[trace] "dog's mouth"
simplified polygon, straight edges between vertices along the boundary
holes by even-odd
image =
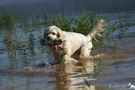
[[[42,39],[40,40],[40,44],[44,46],[44,45],[48,45],[52,47],[56,45],[58,45],[63,44],[61,43],[65,41],[63,39],[55,38],[57,39],[49,40],[49,41],[45,39]]]
[[[46,39],[46,41],[53,41],[55,38],[56,40],[56,38],[49,36],[47,36]]]

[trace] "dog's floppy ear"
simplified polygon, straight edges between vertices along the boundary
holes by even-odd
[[[44,37],[45,39],[47,35],[46,30],[45,28],[44,33]]]
[[[63,31],[59,32],[58,31],[57,37],[62,39],[66,38],[65,37],[62,32]]]
[[[62,39],[66,38],[65,37],[61,29],[57,28],[58,30],[57,37]]]

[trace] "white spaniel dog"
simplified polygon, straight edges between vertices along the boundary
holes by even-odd
[[[95,35],[99,35],[101,36],[100,32],[104,31],[103,26],[104,26],[103,24],[104,20],[102,19],[100,19],[97,23],[96,25],[90,33],[86,36],[82,34],[73,32],[69,32],[63,31],[59,28],[55,26],[51,26],[45,29],[44,33],[44,37],[46,41],[49,41],[59,38],[63,39],[64,41],[62,44],[58,45],[50,45],[51,48],[53,53],[56,60],[58,60],[58,62],[61,62],[62,59],[64,59],[66,64],[66,62],[72,62],[70,61],[77,62],[79,60],[88,60],[92,58],[92,56],[90,54],[93,44],[92,46],[92,37],[93,39]],[[64,55],[63,53],[64,51]]]

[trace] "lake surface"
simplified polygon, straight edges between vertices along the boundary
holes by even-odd
[[[16,26],[16,30],[0,30],[0,85],[0,90],[127,90],[131,87],[127,85],[130,83],[134,85],[135,85],[135,51],[135,9],[131,9],[127,11],[123,11],[116,13],[103,13],[103,15],[107,15],[108,19],[109,20],[105,19],[106,22],[112,25],[113,24],[117,21],[119,20],[119,16],[121,17],[123,22],[124,26],[123,28],[127,27],[128,29],[127,34],[122,36],[123,37],[119,38],[119,34],[120,32],[116,30],[112,35],[113,39],[111,39],[105,42],[110,44],[110,46],[102,46],[92,51],[92,55],[101,54],[105,54],[99,58],[95,59],[93,63],[93,61],[83,62],[84,65],[88,73],[86,73],[86,72],[81,65],[68,64],[62,67],[55,66],[38,68],[33,68],[29,70],[24,69],[29,66],[35,65],[39,63],[49,62],[53,62],[55,61],[48,47],[44,47],[40,46],[38,36],[43,36],[44,26],[41,26],[37,31],[37,27],[32,33],[34,34],[35,41],[34,39],[34,50],[29,51],[29,49],[23,52],[19,52],[19,50],[16,56],[16,58],[10,57],[8,53],[5,49],[6,48],[2,41],[5,33],[9,33],[12,37],[17,38],[21,36],[21,34],[24,39],[27,39],[31,33],[32,32],[27,32],[33,30],[33,28],[29,28],[29,31],[25,30],[25,28],[21,27],[19,23]],[[100,70],[101,70],[97,76],[96,78],[91,78]],[[0,1],[0,5],[4,4],[7,1],[1,0]],[[85,80],[87,80],[90,86],[89,88]],[[51,2],[56,3],[54,0],[51,0]],[[36,0],[32,2],[34,3],[35,2],[36,4]],[[122,1],[126,3],[126,0]],[[26,0],[22,1],[20,2],[26,2],[24,1]],[[46,49],[44,50],[42,52],[42,49]],[[16,3],[20,3],[18,2],[16,1]],[[61,10],[61,5],[60,8]],[[91,75],[90,77],[88,76]]]
[[[118,1],[110,0],[78,0],[46,0],[0,0],[0,12],[4,13],[8,11],[14,12],[12,13],[17,17],[23,14],[26,14],[24,15],[29,16],[29,18],[34,15],[44,15],[44,13],[46,13],[50,15],[56,15],[56,11],[58,13],[62,13],[62,6],[64,9],[64,13],[68,15],[75,14],[76,10],[77,12],[81,12],[82,10],[86,11],[97,12],[109,13],[125,11],[129,10],[133,8],[135,8],[135,0],[116,0]]]

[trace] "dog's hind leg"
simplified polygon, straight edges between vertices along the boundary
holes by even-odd
[[[91,60],[93,58],[90,54],[92,46],[92,44],[93,43],[89,42],[85,44],[81,47],[80,57],[79,55],[79,60]]]

